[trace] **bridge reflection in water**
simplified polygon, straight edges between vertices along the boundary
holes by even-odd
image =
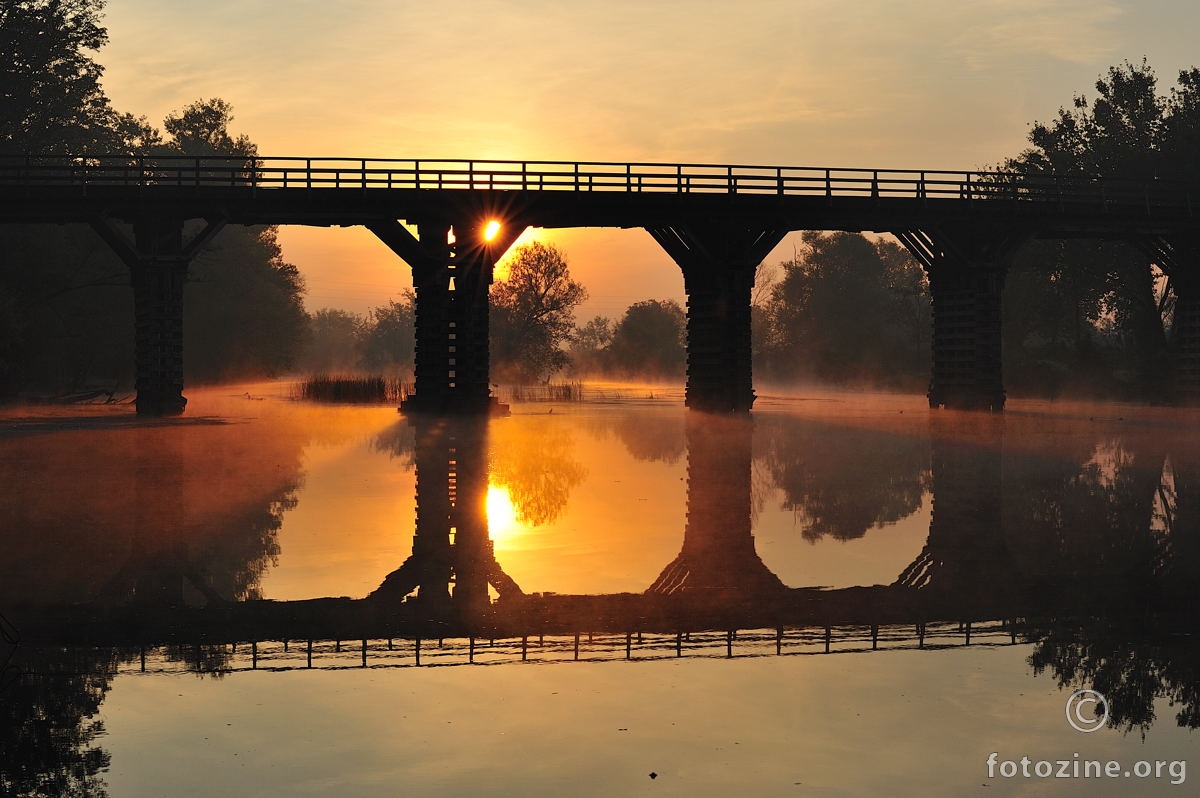
[[[1036,640],[1045,635],[1062,643],[1062,624],[1081,618],[1154,617],[1168,630],[1190,622],[1188,602],[1197,581],[1196,457],[1190,442],[1176,438],[1173,451],[1161,429],[1129,425],[1097,447],[1085,437],[1064,457],[1054,436],[1025,436],[1006,446],[1005,426],[1027,422],[988,415],[948,415],[929,418],[932,518],[925,546],[891,584],[832,589],[789,587],[762,562],[752,532],[752,472],[756,456],[770,458],[783,473],[793,466],[777,429],[784,417],[732,418],[687,411],[687,515],[680,552],[641,593],[570,595],[536,592],[538,585],[517,585],[497,559],[487,529],[488,423],[487,419],[410,417],[398,432],[380,436],[380,445],[409,452],[417,472],[416,528],[411,554],[364,599],[327,598],[298,601],[225,601],[186,565],[152,564],[158,579],[138,583],[135,601],[95,607],[45,607],[23,613],[27,644],[114,646],[141,669],[161,656],[204,671],[248,668],[477,662],[511,659],[573,659],[801,652]],[[818,493],[833,508],[845,497],[821,483],[819,462],[785,489]],[[199,601],[154,588],[158,583],[201,587]],[[862,482],[898,476],[871,471],[867,449],[852,494]],[[771,451],[754,452],[755,426],[760,444]]]
[[[237,522],[255,541],[236,549],[221,531],[181,543],[166,528],[197,523],[186,508],[200,480],[175,437],[182,429],[159,430],[170,446],[139,446],[132,460],[165,492],[143,499],[175,506],[174,513],[137,516],[130,548],[138,557],[75,594],[52,590],[0,618],[0,776],[65,786],[97,775],[106,763],[93,719],[117,673],[191,671],[219,676],[241,670],[396,668],[502,663],[831,655],[851,651],[1026,645],[1030,667],[1066,688],[1094,687],[1110,698],[1114,728],[1146,731],[1165,697],[1181,727],[1200,728],[1200,663],[1193,601],[1200,576],[1200,447],[1169,415],[1130,422],[1012,412],[1006,416],[945,414],[903,421],[843,419],[815,422],[768,411],[750,419],[688,412],[683,428],[687,457],[687,516],[680,545],[640,592],[580,596],[544,593],[507,575],[488,534],[489,425],[519,421],[409,417],[379,435],[375,445],[409,460],[416,468],[417,513],[412,549],[367,597],[277,601],[254,599],[254,585],[274,545],[270,536],[300,480],[298,456],[280,449],[273,462],[293,464],[270,482],[270,514],[239,509]],[[790,586],[766,565],[756,544],[754,514],[762,505],[755,471],[770,474],[785,505],[803,512],[806,529],[850,540],[868,527],[911,513],[927,487],[933,504],[928,538],[889,584],[830,589]],[[243,429],[218,429],[226,446],[247,438]],[[627,440],[653,456],[654,442],[644,433]],[[674,431],[657,448],[678,455]]]

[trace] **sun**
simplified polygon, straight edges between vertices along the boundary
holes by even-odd
[[[483,233],[484,240],[489,242],[496,238],[500,231],[501,227],[501,223],[496,220],[491,220],[486,223]]]
[[[520,531],[521,525],[516,516],[516,512],[507,487],[488,484],[486,507],[489,535],[494,544],[503,544],[514,538]]]

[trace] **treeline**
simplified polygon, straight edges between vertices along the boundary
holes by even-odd
[[[760,267],[752,304],[753,359],[757,377],[785,381],[807,380],[838,384],[869,384],[913,388],[928,380],[931,317],[927,282],[919,266],[897,244],[849,233],[805,232],[801,247],[789,261]],[[632,304],[618,321],[599,316],[576,328],[569,350],[572,371],[578,375],[680,379],[686,371],[686,313],[675,300],[648,300]]]
[[[599,316],[578,328],[574,311],[587,299],[586,289],[572,278],[565,253],[552,245],[535,242],[520,247],[504,260],[504,274],[491,289],[491,366],[496,380],[526,383],[546,381],[561,371],[581,376],[611,375],[620,377],[681,378],[685,369],[685,313],[675,300],[649,300],[632,304],[618,322]]]
[[[0,7],[0,158],[108,155],[228,155],[244,161],[257,157],[257,149],[247,136],[231,134],[232,108],[220,99],[200,100],[165,118],[160,131],[144,118],[114,110],[100,83],[104,68],[93,57],[107,43],[102,0],[19,0]],[[50,393],[128,389],[133,382],[134,310],[128,270],[91,228],[80,225],[0,225],[0,397],[26,392]],[[302,304],[304,283],[296,268],[283,259],[274,228],[229,228],[222,231],[191,263],[185,293],[184,337],[186,380],[200,382],[278,374],[293,367],[308,334],[308,320]]]
[[[374,308],[364,315],[328,308],[318,310],[310,316],[309,336],[298,360],[298,369],[313,374],[343,374],[366,373],[395,375],[411,373],[415,348],[415,298],[410,291],[399,302],[391,301],[381,307]]]
[[[838,383],[877,383],[911,388],[928,380],[931,317],[927,282],[919,266],[894,242],[869,239],[859,234],[808,232],[802,236],[803,246],[790,261],[760,270],[753,308],[754,364],[758,374],[783,380],[810,379]],[[585,290],[571,279],[565,255],[553,246],[536,243],[519,248],[509,260],[507,279],[497,281],[492,292],[492,366],[498,380],[540,382],[561,371],[579,377],[591,376],[680,380],[686,373],[686,312],[676,300],[647,299],[630,305],[619,319],[597,316],[578,326],[573,312],[587,298]]]
[[[856,233],[807,231],[801,235],[802,244],[790,260],[760,270],[752,319],[756,376],[781,381],[804,380],[843,385],[875,385],[888,388],[919,389],[927,383],[930,370],[931,307],[927,280],[920,266],[895,241],[873,240]]]

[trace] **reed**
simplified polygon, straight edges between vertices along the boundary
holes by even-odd
[[[411,392],[411,386],[407,381],[397,378],[378,375],[351,377],[328,375],[312,375],[298,384],[298,398],[309,401],[337,403],[398,403]]]
[[[582,382],[565,382],[528,385],[513,385],[508,387],[509,401],[514,402],[584,402],[584,388]]]

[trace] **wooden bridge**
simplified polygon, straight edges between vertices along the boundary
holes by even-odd
[[[688,303],[688,365],[686,402],[691,408],[745,412],[754,402],[751,366],[750,301],[755,269],[788,232],[807,229],[890,232],[923,264],[930,279],[935,314],[930,405],[1001,409],[1005,400],[1000,359],[1000,302],[1005,274],[1016,247],[1032,237],[1098,237],[1130,240],[1171,275],[1178,295],[1179,377],[1182,389],[1200,395],[1200,289],[1196,282],[1199,185],[1161,180],[1142,181],[1059,175],[694,164],[383,160],[336,158],[125,157],[0,159],[0,222],[85,223],[94,227],[131,269],[137,319],[138,412],[167,415],[183,411],[182,292],[189,260],[227,224],[365,225],[412,267],[416,297],[416,390],[405,405],[412,410],[473,413],[490,411],[487,296],[494,264],[526,227],[644,227],[682,269]],[[484,235],[492,221],[501,223],[493,238]]]

